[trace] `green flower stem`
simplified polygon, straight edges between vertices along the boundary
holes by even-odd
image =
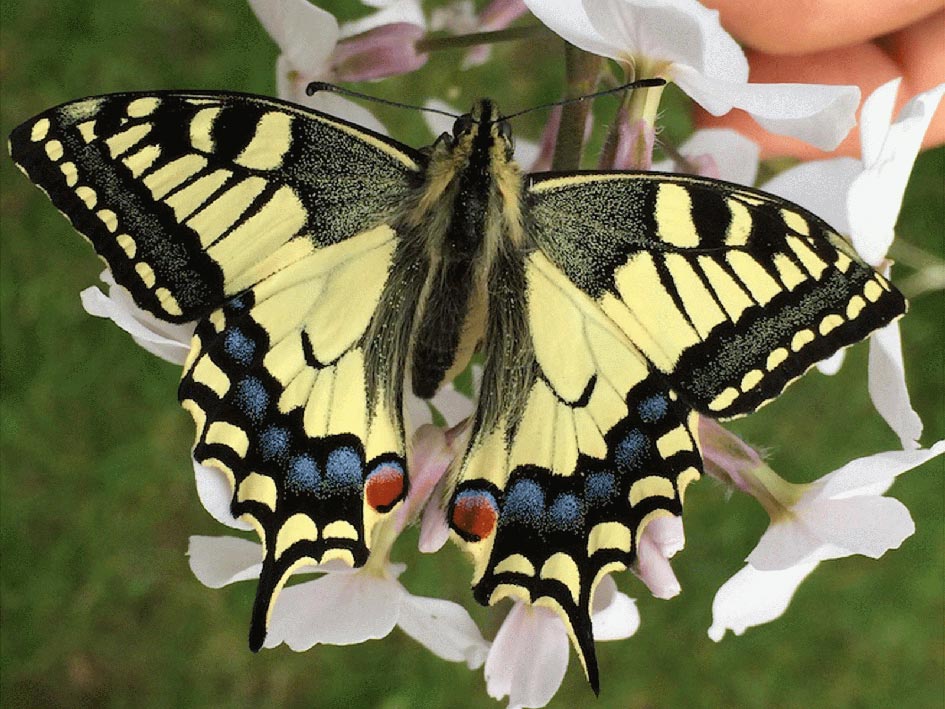
[[[748,485],[750,493],[757,499],[773,521],[781,519],[790,514],[790,508],[800,500],[808,486],[803,484],[790,483],[781,477],[767,465],[762,464],[742,476],[742,480]]]
[[[528,25],[519,27],[513,27],[495,31],[473,33],[464,35],[455,35],[432,37],[425,37],[417,41],[415,47],[418,52],[429,52],[445,50],[466,48],[484,44],[491,44],[508,41],[515,41],[534,38],[546,34],[543,25]]]
[[[586,121],[590,108],[589,101],[581,101],[563,106],[552,163],[552,170],[573,170],[579,168],[583,146]],[[602,58],[582,51],[567,43],[565,50],[567,81],[566,98],[575,98],[593,92],[597,84]]]

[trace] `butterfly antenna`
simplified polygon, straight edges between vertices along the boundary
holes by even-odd
[[[381,98],[358,92],[325,82],[315,81],[308,84],[305,91],[306,95],[311,96],[320,91],[326,91],[350,97],[368,100],[378,103],[406,109],[410,109],[443,115],[455,119],[459,118],[459,114],[457,114],[433,108],[402,103]]]
[[[565,99],[550,103],[529,108],[503,117],[506,120],[534,111],[577,103],[603,96],[623,91],[627,91],[641,88],[658,87],[666,84],[665,79],[659,78],[648,78],[639,80],[608,89],[576,97]]]

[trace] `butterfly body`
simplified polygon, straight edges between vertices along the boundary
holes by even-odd
[[[465,429],[466,449],[452,466],[447,521],[474,561],[474,594],[483,604],[513,598],[558,611],[596,688],[590,609],[595,588],[604,575],[631,566],[648,523],[661,516],[681,514],[685,489],[702,471],[696,428],[698,414],[725,419],[754,411],[822,358],[902,315],[906,301],[886,280],[863,263],[842,237],[808,211],[756,190],[702,178],[639,172],[523,174],[512,159],[510,129],[486,99],[423,152],[331,116],[263,97],[205,92],[159,92],[98,97],[64,104],[26,122],[10,135],[13,159],[87,238],[140,307],[169,322],[198,321],[178,396],[196,424],[194,459],[224,474],[233,488],[231,512],[254,525],[265,549],[249,641],[254,650],[264,644],[275,597],[295,569],[336,559],[360,567],[368,558],[375,530],[401,503],[410,487],[403,400],[406,386],[428,399],[479,351],[484,365],[476,412]]]

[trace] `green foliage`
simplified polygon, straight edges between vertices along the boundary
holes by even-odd
[[[177,371],[141,350],[113,325],[84,314],[76,294],[95,281],[102,266],[43,197],[2,158],[2,264],[2,390],[0,505],[2,509],[2,632],[0,706],[108,706],[458,707],[488,706],[482,674],[440,660],[398,631],[386,639],[352,647],[320,647],[300,655],[283,648],[251,655],[245,637],[253,594],[250,583],[217,591],[204,588],[190,573],[185,555],[188,535],[228,533],[203,511],[194,492],[189,456],[193,427],[175,402]],[[655,600],[628,574],[620,585],[638,599],[644,623],[634,639],[599,645],[603,692],[595,703],[575,661],[553,706],[632,707],[773,706],[934,706],[943,693],[944,480],[941,459],[903,477],[893,489],[916,518],[918,533],[880,561],[854,558],[827,563],[804,585],[782,620],[715,645],[706,635],[714,591],[736,570],[765,527],[766,516],[755,504],[704,481],[687,496],[687,548],[674,563],[685,593],[670,602]],[[244,2],[57,2],[55,13],[37,3],[5,3],[2,12],[0,63],[3,85],[1,133],[48,106],[89,94],[155,88],[211,88],[273,93],[275,49]],[[747,439],[771,450],[774,469],[792,480],[812,480],[852,458],[897,446],[895,438],[872,409],[866,391],[866,347],[859,345],[836,378],[810,373],[783,398],[736,426]],[[558,40],[549,37],[542,46],[502,45],[489,65],[460,74],[457,54],[441,52],[418,74],[364,87],[376,95],[418,102],[437,96],[463,108],[481,94],[493,95],[510,111],[553,98],[562,76]],[[917,298],[902,326],[909,382],[930,443],[945,433],[944,304],[940,292]],[[449,597],[467,604],[490,638],[500,615],[474,607],[468,588],[470,570],[455,548],[421,559],[414,531],[403,538],[393,556],[413,563],[402,579],[413,592]],[[919,159],[900,224],[900,238],[931,253],[942,254],[944,149]],[[407,111],[380,111],[392,134],[415,145],[430,138],[419,117]],[[686,125],[674,96],[669,135],[677,136]],[[516,131],[537,138],[541,117],[531,113]]]

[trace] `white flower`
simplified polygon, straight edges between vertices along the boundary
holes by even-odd
[[[859,102],[859,89],[853,86],[748,83],[748,63],[740,47],[720,25],[717,11],[707,9],[694,0],[526,0],[529,9],[546,25],[569,42],[586,51],[616,60],[634,67],[636,78],[662,77],[675,83],[712,115],[722,115],[734,108],[743,109],[768,131],[792,136],[826,150],[836,147],[855,124],[854,114]]]
[[[509,709],[545,706],[558,690],[566,672],[569,656],[569,639],[562,620],[550,609],[516,602],[502,624],[489,650],[485,665],[485,672],[488,694],[497,700],[509,696]],[[634,601],[619,591],[610,576],[606,576],[599,585],[594,596],[592,623],[594,639],[601,641],[623,639],[632,636],[639,627],[640,618]]]
[[[653,595],[658,598],[667,599],[674,597],[680,593],[681,587],[668,560],[685,547],[685,539],[682,518],[678,516],[660,516],[648,523],[641,536],[636,552],[637,556],[633,571],[642,580]]]
[[[771,516],[771,524],[747,559],[747,565],[719,589],[713,604],[713,622],[708,632],[712,640],[719,641],[730,628],[738,636],[747,628],[771,621],[784,612],[798,586],[821,561],[859,554],[876,558],[897,547],[914,532],[914,524],[907,508],[897,500],[884,495],[897,476],[945,452],[944,439],[925,450],[906,450],[885,452],[852,461],[839,469],[808,485],[791,485],[763,466],[757,469],[748,484],[759,489],[755,494]]]
[[[764,189],[801,204],[850,237],[853,246],[866,262],[890,275],[886,255],[891,244],[906,185],[925,133],[945,89],[944,83],[915,97],[906,104],[894,122],[892,114],[900,79],[895,79],[878,88],[864,103],[861,116],[862,160],[846,158],[809,162],[783,172],[764,185]],[[922,422],[912,407],[906,387],[898,322],[892,323],[871,335],[868,378],[870,395],[877,410],[899,437],[904,448],[915,448],[922,431]],[[822,364],[821,370],[830,375],[838,370],[843,358],[841,351]]]
[[[123,330],[130,334],[136,343],[149,352],[171,363],[183,364],[190,349],[192,338],[196,323],[173,324],[160,320],[137,306],[126,289],[116,284],[110,270],[104,270],[99,277],[108,287],[108,295],[104,294],[96,285],[81,291],[80,296],[83,307],[89,314],[111,320]]]
[[[366,109],[336,94],[321,92],[311,97],[306,95],[305,88],[312,81],[358,81],[381,78],[413,70],[425,63],[427,57],[414,49],[414,44],[424,33],[424,19],[418,0],[401,0],[389,3],[371,3],[378,11],[345,26],[340,26],[334,16],[305,0],[248,0],[255,14],[282,51],[276,65],[277,92],[281,98],[324,111],[379,132],[385,132],[381,123]]]
[[[390,524],[384,543],[374,545],[387,547],[382,553],[374,550],[367,565],[355,570],[337,562],[303,569],[302,573],[322,573],[319,578],[289,586],[280,593],[272,613],[265,646],[274,647],[283,642],[295,651],[303,651],[319,643],[346,645],[384,637],[397,626],[440,657],[452,661],[464,661],[471,669],[483,665],[489,647],[466,610],[451,601],[411,595],[398,580],[406,565],[390,563],[387,553],[393,540],[416,513],[447,466],[443,463],[445,441],[442,431],[431,426],[417,432],[412,451],[412,487],[404,506],[383,524]],[[230,537],[194,537],[190,541],[189,558],[191,569],[201,582],[212,588],[258,577],[261,570],[262,547],[257,543]]]

